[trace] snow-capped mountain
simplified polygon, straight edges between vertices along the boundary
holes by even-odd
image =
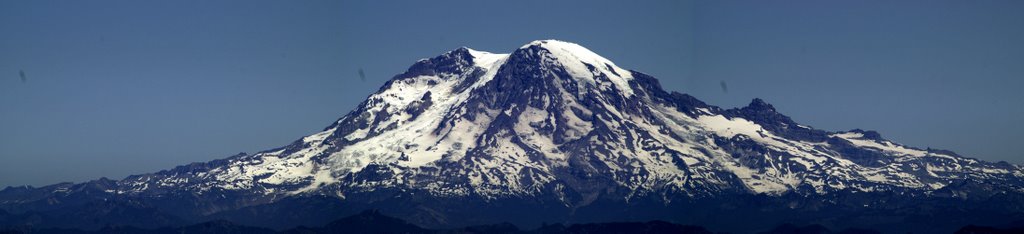
[[[915,148],[888,141],[875,132],[859,130],[832,132],[798,124],[758,98],[742,109],[724,109],[703,103],[690,95],[664,91],[654,77],[622,67],[579,45],[554,39],[530,42],[509,54],[488,53],[463,47],[432,58],[420,60],[403,73],[396,76],[349,113],[325,129],[280,148],[125,178],[115,181],[105,179],[81,184],[61,184],[40,188],[10,188],[0,191],[0,207],[12,213],[62,209],[102,201],[117,201],[187,220],[224,216],[241,210],[272,206],[314,197],[335,199],[351,207],[412,206],[405,217],[424,225],[459,224],[453,204],[523,204],[524,212],[541,209],[567,213],[549,216],[568,220],[596,207],[663,207],[662,211],[628,211],[632,218],[669,218],[680,216],[670,207],[726,197],[745,196],[776,200],[792,209],[824,206],[887,207],[895,203],[882,198],[853,201],[850,194],[885,194],[885,198],[946,199],[961,201],[989,201],[994,197],[1024,194],[1024,168],[1006,163],[992,163],[965,157],[943,150]],[[1020,212],[1020,199],[1003,208]]]

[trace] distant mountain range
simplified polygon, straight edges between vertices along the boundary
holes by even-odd
[[[536,227],[543,223],[573,223],[664,220],[704,226],[714,230],[742,232],[765,230],[783,223],[815,224],[837,230],[852,227],[867,227],[884,231],[952,232],[967,224],[995,225],[1024,219],[1024,167],[1003,162],[995,163],[964,157],[947,150],[917,148],[892,142],[873,130],[827,131],[799,124],[759,98],[742,108],[722,109],[685,94],[664,91],[654,77],[624,68],[577,44],[554,40],[533,41],[508,54],[487,53],[463,47],[432,58],[420,60],[327,128],[283,147],[114,180],[102,179],[81,183],[64,183],[41,187],[8,187],[0,192],[0,225],[32,225],[37,227],[95,229],[117,224],[153,228],[219,220],[280,230],[302,226],[317,226],[368,209],[377,209],[425,228],[448,228],[507,222],[525,227]]]

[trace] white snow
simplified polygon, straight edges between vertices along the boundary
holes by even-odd
[[[744,135],[752,137],[760,137],[766,132],[762,127],[748,120],[739,118],[729,119],[722,115],[709,116],[703,115],[698,117],[698,121],[708,128],[708,130],[712,131],[718,135],[723,137],[730,138],[736,135]]]
[[[879,142],[874,140],[863,138],[863,134],[855,132],[844,132],[846,133],[833,134],[832,136],[841,138],[848,141],[857,146],[871,148],[886,152],[893,153],[900,155],[907,155],[921,157],[928,155],[927,151],[913,149],[894,144],[888,141],[883,141]]]
[[[359,141],[331,155],[329,159],[334,164],[333,169],[340,173],[349,173],[358,171],[371,163],[386,164],[393,162],[403,155],[408,156],[408,160],[396,162],[400,165],[414,168],[426,166],[444,157],[461,158],[468,148],[475,148],[475,137],[486,128],[495,113],[478,113],[475,121],[462,121],[461,118],[436,136],[432,132],[449,113],[458,113],[460,106],[473,90],[492,80],[498,69],[507,59],[508,55],[473,50],[466,48],[474,58],[474,66],[485,69],[485,74],[467,89],[457,93],[453,88],[463,79],[447,79],[431,76],[414,77],[402,82],[394,82],[391,88],[374,95],[370,98],[381,97],[382,103],[376,106],[382,106],[387,103],[387,112],[392,114],[387,120],[377,126],[379,135]],[[417,119],[413,119],[402,111],[413,101],[418,99],[429,90],[433,104],[424,110]],[[365,133],[357,131],[348,136],[353,139],[364,137]],[[393,123],[398,127],[389,131],[379,132]],[[460,149],[453,149],[457,143]]]
[[[550,115],[547,111],[531,107],[526,107],[519,117],[519,121],[515,124],[514,129],[517,135],[528,145],[535,150],[544,153],[545,156],[556,162],[564,162],[566,156],[559,151],[557,146],[553,141],[551,137],[540,133],[540,129],[547,127],[552,127],[547,125],[547,121]]]
[[[303,142],[309,143],[314,142],[320,142],[327,138],[328,136],[336,130],[336,128],[333,128],[302,138]]]
[[[632,73],[625,69],[620,68],[609,60],[593,52],[586,48],[574,43],[555,40],[538,40],[525,45],[520,48],[526,48],[530,46],[537,45],[547,49],[565,68],[574,78],[581,79],[591,84],[598,84],[594,78],[595,74],[583,64],[585,63],[591,65],[600,73],[606,75],[615,86],[620,91],[626,96],[632,96],[634,92],[627,82],[633,79]]]
[[[504,59],[508,57],[508,54],[497,54],[483,51],[479,51],[468,48],[467,49],[474,58],[474,65],[481,68],[490,69],[494,68],[494,65],[497,64]]]

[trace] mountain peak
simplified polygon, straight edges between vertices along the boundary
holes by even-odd
[[[477,50],[466,46],[462,46],[460,47],[445,53],[446,54],[453,54],[473,57],[474,58],[479,58],[479,57],[493,54],[495,54],[490,52]]]
[[[606,66],[615,66],[615,64],[609,60],[601,56],[587,48],[575,43],[551,39],[546,40],[539,40],[533,41],[519,48],[524,49],[536,46],[537,47],[543,48],[555,55],[561,57],[560,55],[569,55],[582,62],[595,66],[605,67]]]
[[[570,76],[581,82],[591,86],[601,86],[605,84],[611,84],[625,96],[634,95],[629,83],[633,78],[632,72],[617,66],[613,62],[582,46],[575,43],[557,40],[535,40],[521,47],[513,53],[514,56],[525,57],[527,61],[531,58],[538,58],[538,62],[549,65],[557,65]]]
[[[745,109],[749,109],[763,111],[775,112],[776,111],[774,107],[773,106],[762,99],[758,98],[754,98],[751,102]]]
[[[535,40],[520,47],[521,48],[526,48],[532,46],[539,46],[552,48],[563,47],[577,47],[585,49],[581,45],[571,42],[554,39],[547,39],[543,40]]]
[[[874,140],[885,140],[878,132],[870,130],[864,130],[857,128],[859,129],[853,129],[848,132],[858,133],[862,134],[862,138]]]
[[[546,39],[544,40],[535,40],[520,47],[520,49],[526,48],[532,46],[544,46],[555,45],[574,44],[575,46],[575,43],[567,42],[554,39]]]
[[[472,57],[472,59],[476,66],[487,68],[491,67],[496,62],[508,56],[508,54],[502,54],[494,53],[483,51],[476,50],[463,46],[456,50],[463,50]]]

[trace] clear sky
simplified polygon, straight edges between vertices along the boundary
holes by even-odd
[[[187,1],[94,1],[0,0],[0,185],[42,185],[65,181],[79,182],[104,177],[115,178],[280,146],[322,129],[420,58],[431,57],[460,46],[505,53],[536,39],[558,39],[577,42],[627,68],[655,75],[666,89],[689,93],[709,103],[727,108],[745,105],[754,97],[763,98],[800,123],[827,130],[872,129],[895,141],[915,146],[949,149],[979,159],[1024,163],[1019,143],[1024,136],[1024,1],[803,1]]]

